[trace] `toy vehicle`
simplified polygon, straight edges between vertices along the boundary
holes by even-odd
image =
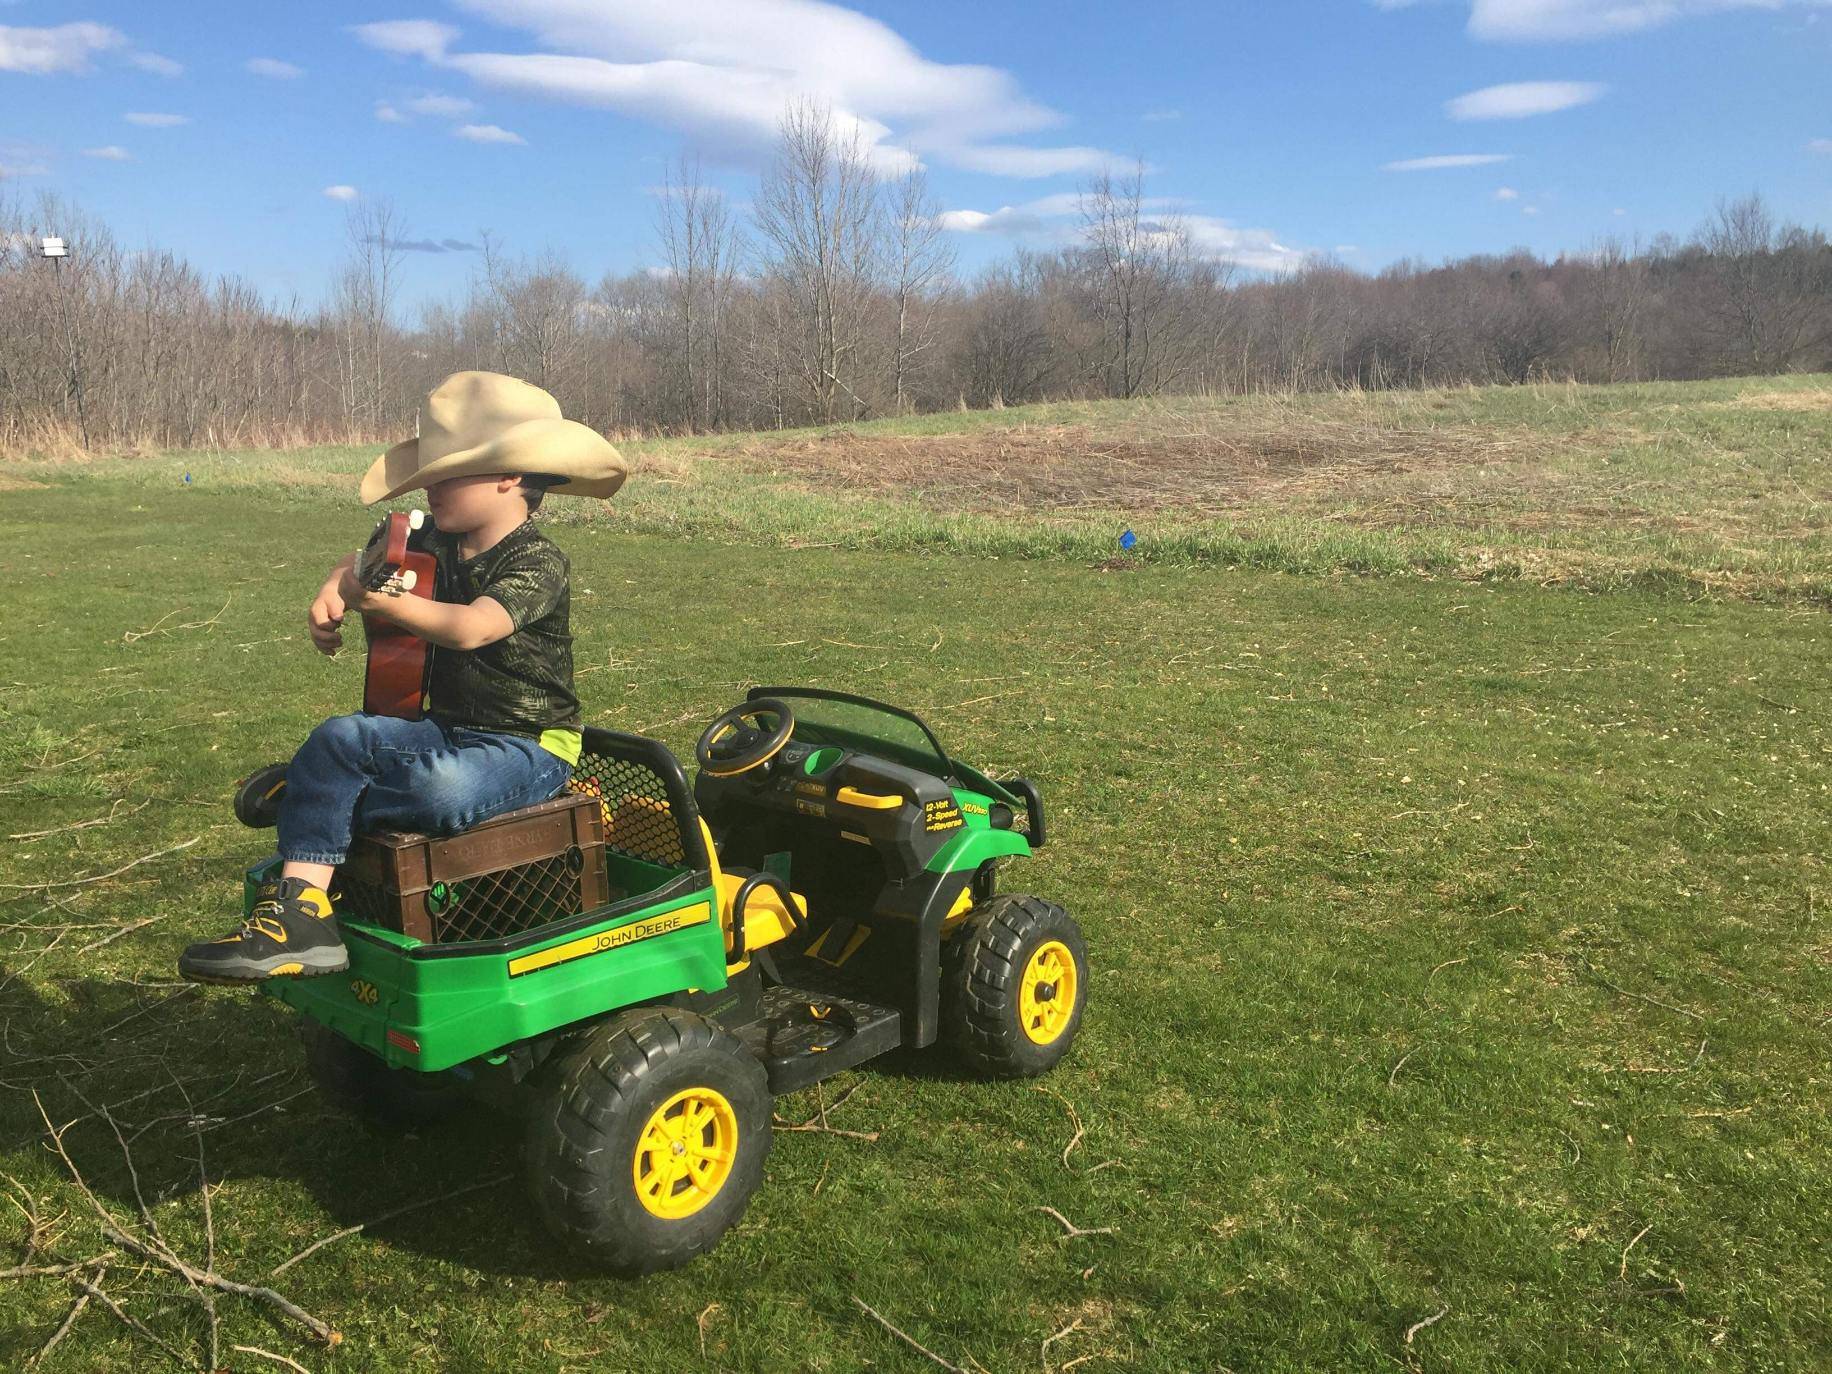
[[[658,740],[588,727],[570,788],[599,800],[607,902],[570,913],[549,894],[527,927],[492,938],[421,941],[371,917],[354,897],[360,875],[333,894],[350,959],[348,973],[262,985],[301,1014],[311,1073],[335,1101],[377,1119],[418,1123],[472,1095],[520,1109],[528,1184],[543,1222],[567,1245],[620,1273],[675,1267],[709,1248],[739,1218],[758,1183],[770,1144],[773,1095],[805,1087],[896,1047],[949,1043],[974,1069],[992,1076],[1038,1075],[1064,1056],[1080,1025],[1089,976],[1082,934],[1064,909],[1034,896],[995,893],[999,860],[1030,854],[1046,840],[1042,802],[1029,780],[1000,783],[947,754],[914,714],[864,697],[811,688],[757,688],[702,733],[692,791],[679,762]],[[433,883],[415,901],[462,909],[487,883]],[[277,856],[250,870],[249,891],[278,864]],[[577,845],[567,851],[568,873],[582,864]]]

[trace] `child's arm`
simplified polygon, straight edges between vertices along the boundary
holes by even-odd
[[[356,581],[353,571],[346,569],[340,576],[339,593],[345,605],[366,615],[377,615],[390,620],[436,646],[460,650],[474,650],[504,638],[516,630],[511,617],[499,602],[485,595],[468,604],[451,603],[413,595],[390,595],[366,590]]]
[[[345,575],[353,570],[358,554],[347,555],[334,566],[308,610],[308,628],[315,647],[327,655],[335,654],[342,644],[340,628],[346,608],[341,588]]]

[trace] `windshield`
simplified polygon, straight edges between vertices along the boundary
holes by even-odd
[[[949,778],[952,766],[933,736],[917,718],[892,706],[866,698],[809,688],[759,687],[747,694],[750,700],[771,696],[786,701],[796,718],[794,737],[799,743],[840,746],[877,754]]]

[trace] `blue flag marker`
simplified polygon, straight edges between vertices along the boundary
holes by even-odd
[[[1118,541],[1122,550],[1129,551],[1137,544],[1137,537],[1129,527],[1123,532]]]
[[[192,479],[190,473],[186,471],[183,477],[183,483],[187,485],[191,484]]]

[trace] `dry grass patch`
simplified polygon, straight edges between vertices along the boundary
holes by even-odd
[[[913,496],[931,507],[986,513],[1037,513],[1116,508],[1215,516],[1268,506],[1283,509],[1317,506],[1349,493],[1364,500],[1372,485],[1408,486],[1476,469],[1537,463],[1551,452],[1547,437],[1526,430],[1385,424],[1377,416],[1323,416],[1285,406],[1199,411],[1152,405],[1123,428],[1097,429],[1085,424],[1026,425],[954,434],[902,434],[844,429],[755,440],[713,458],[807,483],[874,495]]]

